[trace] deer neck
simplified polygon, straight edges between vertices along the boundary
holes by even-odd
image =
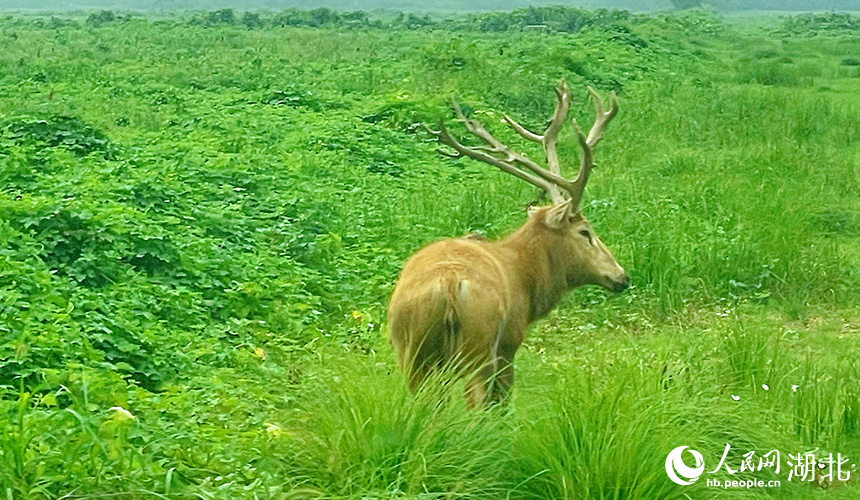
[[[543,317],[556,305],[568,288],[566,271],[554,256],[553,246],[545,228],[537,226],[534,220],[530,220],[518,230],[498,243],[506,249],[511,260],[508,267],[520,285],[520,292],[528,302],[529,310],[529,322]]]

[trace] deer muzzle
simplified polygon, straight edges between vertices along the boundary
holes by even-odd
[[[630,286],[631,280],[630,276],[622,269],[621,273],[611,279],[611,284],[608,288],[613,292],[618,293],[622,292]]]

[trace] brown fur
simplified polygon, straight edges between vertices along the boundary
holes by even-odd
[[[595,284],[620,292],[630,283],[628,276],[593,232],[587,220],[571,208],[571,202],[563,203],[533,210],[525,224],[504,239],[496,241],[467,237],[448,239],[433,243],[415,253],[405,264],[389,303],[388,316],[391,343],[397,353],[400,367],[407,373],[409,388],[416,389],[432,371],[445,366],[452,366],[471,377],[467,384],[467,400],[471,407],[504,401],[513,383],[513,360],[529,324],[548,313],[567,290],[586,284]]]

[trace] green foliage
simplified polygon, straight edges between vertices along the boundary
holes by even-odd
[[[274,26],[285,26],[328,27],[334,26],[357,27],[366,27],[380,23],[371,21],[368,15],[364,11],[344,12],[337,11],[326,8],[319,8],[310,10],[294,9],[288,9],[276,14],[271,18],[270,23]]]
[[[232,25],[237,23],[233,9],[222,9],[217,11],[209,12],[204,19],[204,23],[209,26],[216,26],[221,24]]]
[[[480,415],[470,414],[460,400],[461,392],[441,394],[432,385],[416,397],[408,394],[399,378],[360,365],[337,371],[326,381],[311,389],[319,396],[305,399],[309,404],[301,406],[276,431],[280,457],[288,457],[295,482],[311,488],[319,494],[347,498],[375,495],[384,498],[408,497],[454,493],[473,497],[488,498],[506,491],[509,486],[505,476],[514,467],[510,444],[511,424],[492,414]],[[439,405],[440,396],[448,402]]]
[[[19,144],[36,143],[37,146],[62,147],[79,156],[85,156],[94,152],[100,152],[107,161],[117,154],[116,148],[104,134],[75,117],[58,115],[45,120],[36,120],[24,117],[8,120],[0,126],[3,130],[3,137]]]
[[[247,28],[258,28],[264,26],[328,28],[337,27],[354,29],[371,27],[410,30],[439,28],[460,31],[498,32],[540,28],[554,31],[575,32],[589,26],[613,26],[630,20],[632,16],[629,11],[614,9],[599,9],[592,11],[559,5],[555,6],[521,8],[506,12],[480,12],[456,18],[441,18],[437,16],[419,15],[413,12],[400,12],[385,21],[373,18],[366,12],[360,11],[344,12],[323,7],[312,9],[291,8],[272,14],[249,12],[243,13],[242,22]],[[202,25],[236,24],[235,15],[231,9],[224,9],[192,16],[189,23],[193,25]],[[101,20],[98,16],[113,14],[109,11],[101,11],[109,14],[93,14],[89,22],[95,26],[110,22],[113,18]]]
[[[250,12],[244,12],[241,19],[242,24],[246,26],[246,28],[251,29],[255,29],[263,27],[263,21],[258,13]]]
[[[102,11],[95,12],[89,15],[86,20],[86,23],[94,27],[99,27],[107,23],[114,22],[117,18],[113,11],[109,10],[100,10]]]
[[[516,9],[510,12],[490,12],[473,14],[460,23],[454,23],[455,29],[467,29],[488,32],[516,30],[521,30],[528,27],[542,26],[554,31],[576,32],[585,27],[595,25],[607,26],[626,21],[632,17],[628,11],[621,10],[601,9],[591,11],[557,5],[546,7],[531,7],[520,9]]]
[[[849,13],[833,12],[825,13],[811,13],[788,16],[781,18],[780,29],[787,34],[791,35],[814,36],[820,32],[845,33],[855,32],[860,30],[860,18]]]
[[[0,248],[0,494],[20,498],[106,495],[178,498],[701,498],[713,493],[700,484],[684,490],[666,480],[662,464],[669,449],[685,444],[717,457],[728,441],[736,449],[826,450],[860,457],[857,353],[860,219],[856,74],[851,73],[860,45],[841,28],[813,37],[788,38],[732,26],[704,10],[641,17],[618,11],[548,7],[481,13],[446,20],[409,14],[382,22],[363,12],[289,10],[273,14],[219,10],[184,19],[131,19],[96,11],[84,23],[58,18],[6,18],[0,30]],[[538,328],[518,357],[518,380],[510,412],[466,412],[459,388],[407,395],[381,328],[387,298],[404,258],[430,240],[472,232],[498,237],[520,225],[535,190],[486,166],[442,157],[428,128],[444,118],[456,135],[465,134],[450,116],[450,96],[504,141],[538,159],[542,152],[501,124],[502,112],[539,131],[553,110],[552,87],[563,76],[575,91],[571,114],[586,128],[592,115],[585,86],[618,93],[622,111],[601,144],[583,210],[635,280],[631,291],[615,298],[593,288],[576,291]],[[856,485],[814,493],[804,485],[787,485],[778,491],[720,492],[728,498],[855,498]],[[575,166],[578,147],[569,127],[558,144],[562,158]]]

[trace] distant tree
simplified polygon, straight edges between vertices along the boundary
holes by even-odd
[[[245,12],[241,18],[241,22],[249,29],[254,29],[259,28],[263,26],[263,22],[261,19],[259,14],[250,12]]]
[[[213,12],[209,12],[206,17],[206,25],[232,24],[231,25],[236,23],[236,20],[234,12],[232,9],[222,9]]]
[[[336,11],[326,8],[319,8],[309,11],[310,20],[309,18],[311,26],[321,26],[331,24],[337,24],[340,20],[340,16]]]
[[[578,9],[571,9],[569,8],[559,13],[558,18],[560,22],[558,26],[559,30],[573,33],[578,31],[584,27],[593,24],[593,16],[586,12]]]
[[[294,26],[307,25],[306,16],[306,12],[293,8],[282,11],[274,16],[271,21],[274,26]]]
[[[517,10],[522,13],[523,19],[523,23],[526,25],[540,25],[545,23],[550,13],[548,8],[540,8],[532,6],[528,6],[526,10],[522,11]]]
[[[484,32],[505,31],[510,29],[512,20],[510,15],[508,13],[500,12],[488,12],[478,17],[479,23],[478,29]]]
[[[360,24],[367,24],[369,21],[369,17],[367,13],[363,11],[353,11],[351,12],[345,12],[341,14],[342,20],[350,22]]]
[[[409,13],[405,20],[406,26],[410,29],[415,29],[432,25],[433,23],[428,15],[420,16],[410,13]]]
[[[90,14],[86,20],[86,23],[94,27],[98,27],[104,24],[112,22],[116,20],[116,16],[112,11],[108,10],[102,10],[95,13]]]

